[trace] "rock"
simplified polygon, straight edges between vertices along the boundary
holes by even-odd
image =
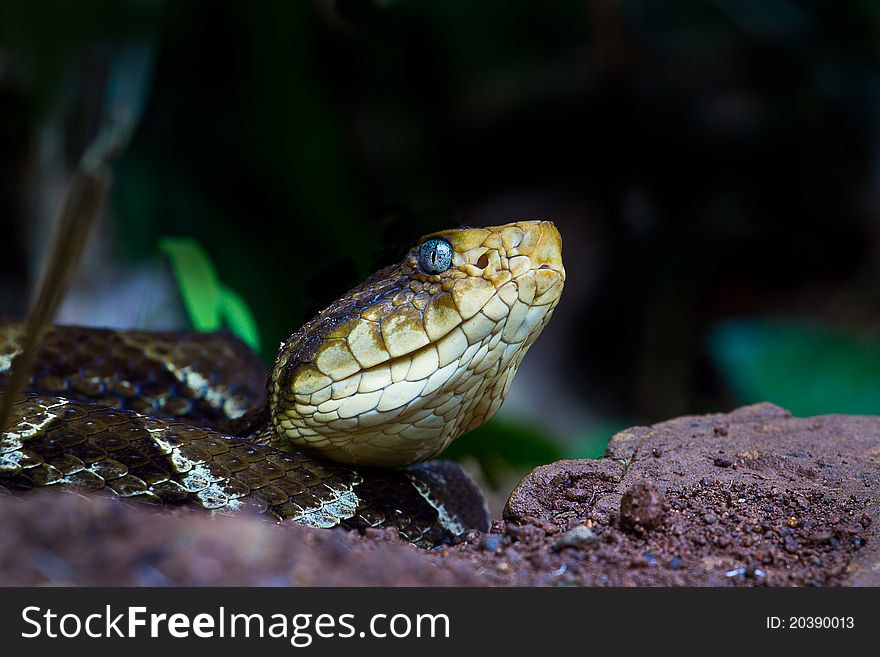
[[[622,526],[629,529],[637,530],[652,529],[659,526],[664,516],[665,500],[658,488],[652,482],[638,482],[626,490],[622,497],[620,505],[620,521]]]
[[[574,527],[563,534],[553,545],[553,550],[558,551],[566,547],[573,547],[578,548],[594,544],[598,541],[598,536],[592,528],[582,524]]]
[[[574,460],[560,461],[536,468],[515,487],[503,510],[504,520],[524,524],[538,520],[565,527],[580,523],[592,517],[595,511],[616,512],[619,506],[619,493],[615,504],[608,496],[614,496],[625,469],[625,465],[613,460]]]
[[[487,536],[483,542],[483,548],[490,552],[496,552],[502,547],[503,543],[503,537],[495,534],[491,534]]]

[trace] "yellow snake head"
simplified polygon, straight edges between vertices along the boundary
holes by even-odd
[[[561,235],[550,221],[525,221],[495,227],[449,229],[423,237],[400,263],[381,270],[318,314],[282,344],[269,381],[270,408],[280,447],[289,442],[341,463],[395,468],[428,459],[442,452],[454,439],[486,422],[501,405],[525,353],[548,322],[563,290],[565,275],[561,257]]]

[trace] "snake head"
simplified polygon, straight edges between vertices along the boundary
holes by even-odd
[[[501,405],[525,353],[548,322],[561,295],[565,279],[560,234],[550,221],[529,221],[484,228],[456,228],[424,236],[398,264],[382,269],[318,314],[282,344],[269,381],[270,408],[280,448],[287,444],[310,449],[329,459],[357,465],[397,467],[433,458],[461,435],[485,423]]]

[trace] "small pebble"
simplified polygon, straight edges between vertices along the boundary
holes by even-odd
[[[664,496],[652,482],[639,482],[627,489],[622,497],[620,505],[620,522],[623,527],[633,529],[653,529],[660,525],[665,513],[666,502]]]
[[[484,549],[487,551],[494,552],[500,549],[502,545],[503,540],[501,536],[493,534],[486,537],[484,543]]]
[[[733,461],[728,457],[724,456],[714,457],[713,461],[714,465],[721,468],[728,468],[733,465]]]
[[[553,546],[554,550],[558,551],[566,547],[581,547],[593,544],[599,539],[593,529],[584,525],[577,525],[560,536]]]

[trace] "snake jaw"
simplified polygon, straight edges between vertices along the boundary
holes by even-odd
[[[269,393],[272,416],[281,448],[286,444],[313,449],[326,458],[350,464],[395,467],[431,459],[462,434],[481,425],[497,411],[526,352],[551,317],[565,281],[559,232],[551,222],[519,222],[497,227],[440,231],[422,239],[442,238],[453,247],[451,268],[439,274],[425,274],[418,267],[418,245],[399,264],[379,271],[321,313],[283,343],[270,378]]]

